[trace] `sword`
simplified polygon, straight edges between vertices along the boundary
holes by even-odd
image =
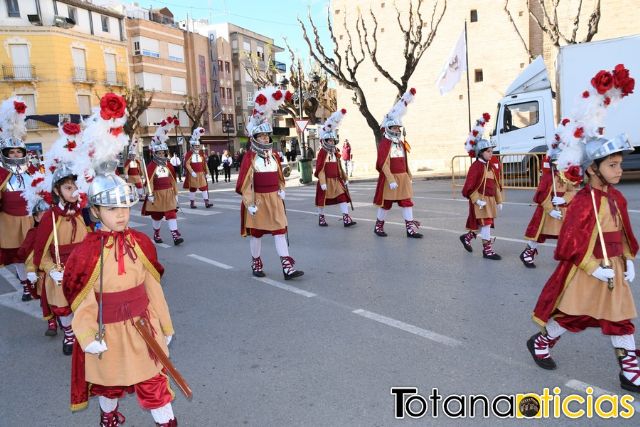
[[[60,258],[59,249],[59,245],[56,220],[55,213],[52,208],[53,229],[54,251],[55,255],[56,269],[58,271],[62,271],[62,267]],[[62,284],[56,280],[56,285],[60,286]]]
[[[99,307],[98,320],[99,325],[98,327],[98,331],[96,335],[96,340],[100,342],[104,339],[104,335],[105,333],[104,329],[103,316],[103,257],[104,241],[104,237],[105,236],[101,235],[100,240],[100,263],[99,286],[99,294],[98,309]],[[102,358],[102,352],[98,356],[99,360]]]
[[[593,191],[593,187],[591,187],[590,190],[595,217],[598,234],[601,247],[604,259],[602,266],[605,268],[612,268],[608,257],[601,226],[598,216],[598,212],[596,204],[595,197]],[[614,288],[614,284],[613,279],[609,278],[608,281],[608,288],[611,292]]]
[[[143,165],[144,175],[145,177],[148,194],[148,195],[152,195],[152,194],[149,177],[147,171],[146,161],[144,159],[144,155],[141,155],[140,157]]]

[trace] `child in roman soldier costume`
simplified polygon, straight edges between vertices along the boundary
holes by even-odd
[[[476,121],[476,124],[470,133],[465,144],[465,148],[469,155],[476,158],[470,167],[462,191],[462,195],[469,200],[469,212],[466,224],[467,233],[460,236],[460,240],[467,252],[473,252],[471,241],[477,237],[478,229],[482,240],[484,258],[495,260],[500,260],[501,256],[494,252],[490,229],[495,226],[495,222],[498,212],[502,210],[502,188],[499,178],[499,164],[493,160],[493,145],[489,140],[481,139],[485,124],[490,118],[489,113],[484,113],[482,117]]]
[[[395,202],[402,208],[406,229],[407,238],[423,238],[422,234],[417,231],[421,224],[413,218],[413,203],[412,176],[409,170],[407,154],[410,150],[410,146],[404,139],[401,132],[402,118],[406,112],[408,104],[413,101],[416,92],[413,88],[405,93],[383,120],[381,127],[384,132],[383,136],[378,146],[376,169],[379,173],[379,176],[373,202],[378,208],[374,232],[378,236],[386,237],[388,233],[384,232],[384,222],[389,211]]]
[[[339,154],[336,149],[338,141],[337,131],[340,123],[346,113],[345,108],[335,112],[330,116],[322,127],[320,133],[321,148],[318,152],[314,176],[318,178],[315,201],[319,215],[319,226],[325,227],[328,225],[325,218],[324,209],[325,205],[339,205],[343,216],[343,223],[344,227],[349,227],[356,224],[350,216],[348,212],[348,204],[352,202],[348,190],[348,177],[342,167]]]
[[[25,239],[28,232],[33,226],[33,219],[27,209],[26,201],[22,197],[23,192],[30,186],[32,178],[28,170],[26,146],[24,140],[26,133],[25,119],[26,111],[26,106],[19,98],[15,97],[6,100],[0,104],[0,148],[1,152],[0,183],[0,267],[14,264],[17,275],[23,287],[22,301],[27,301],[31,299],[31,284],[28,279],[23,260],[18,255],[18,251]]]
[[[158,128],[150,144],[150,149],[153,154],[152,161],[147,166],[146,176],[149,181],[151,194],[147,195],[142,207],[142,215],[151,216],[154,233],[153,240],[157,243],[162,243],[163,241],[160,235],[160,229],[163,217],[166,220],[175,245],[179,245],[184,242],[177,225],[178,195],[178,190],[175,171],[173,167],[168,161],[168,148],[166,144],[167,134],[172,124],[166,123]]]
[[[65,355],[71,355],[75,336],[71,326],[72,313],[63,291],[64,284],[62,280],[67,260],[75,247],[83,240],[90,230],[82,214],[82,210],[86,205],[86,194],[81,192],[77,185],[77,176],[72,169],[73,163],[79,159],[80,155],[77,148],[80,143],[80,125],[68,122],[59,125],[60,137],[56,140],[47,154],[45,163],[46,173],[43,180],[36,185],[42,185],[45,190],[38,191],[46,200],[50,200],[52,206],[43,216],[36,233],[34,247],[33,263],[35,271],[44,271],[44,285],[41,291],[41,305],[44,319],[49,323],[45,335],[54,337],[57,333],[57,318],[64,333],[62,350]],[[38,182],[43,178],[37,177]]]
[[[125,163],[124,168],[124,174],[127,181],[135,186],[140,201],[144,200],[144,185],[143,176],[144,172],[142,169],[142,165],[138,159],[139,141],[136,137],[134,137],[128,149],[128,159]]]
[[[92,166],[78,170],[78,174],[87,173],[91,176],[87,191],[92,214],[100,223],[100,228],[89,234],[77,250],[71,255],[64,273],[65,293],[74,312],[73,328],[77,331],[78,338],[73,351],[71,375],[71,410],[86,409],[89,397],[99,396],[100,426],[118,426],[125,423],[125,417],[118,411],[118,399],[134,392],[141,407],[150,411],[157,426],[177,426],[171,403],[174,397],[161,362],[168,354],[168,345],[174,333],[170,315],[160,282],[163,268],[158,262],[155,248],[147,236],[128,227],[130,208],[138,201],[135,187],[114,174],[113,165],[116,161],[117,150],[123,148],[111,131],[121,126],[117,110],[104,113],[97,123],[90,125],[85,132],[94,130],[104,133],[95,146],[102,148],[86,155],[91,158]]]
[[[526,247],[520,255],[520,259],[527,268],[535,268],[534,259],[538,252],[537,248],[539,243],[544,243],[546,239],[557,239],[568,206],[580,185],[568,179],[565,174],[559,171],[556,164],[558,153],[557,140],[545,156],[540,182],[532,200],[538,205],[528,226],[525,233],[525,238],[528,242]]]
[[[209,202],[209,196],[207,180],[208,171],[207,162],[207,158],[202,149],[200,143],[200,138],[204,133],[204,128],[199,127],[194,130],[190,140],[191,149],[185,154],[184,166],[186,171],[183,188],[189,190],[190,208],[195,209],[195,193],[199,190],[202,196],[206,208],[210,208],[214,205]]]
[[[261,237],[266,234],[273,234],[277,253],[280,257],[285,280],[301,276],[303,272],[294,268],[294,259],[289,255],[288,244],[286,236],[288,225],[284,202],[285,198],[285,181],[282,170],[280,157],[273,149],[271,135],[273,131],[271,125],[272,115],[286,99],[290,99],[291,94],[280,90],[275,87],[271,87],[258,91],[255,100],[255,108],[246,126],[247,133],[250,137],[251,150],[244,156],[236,186],[236,192],[242,196],[241,211],[241,234],[244,238],[249,235],[253,275],[257,277],[265,277],[261,255]]]
[[[555,257],[560,263],[543,288],[533,312],[533,320],[543,328],[543,332],[533,335],[527,342],[527,347],[537,365],[545,369],[556,369],[556,364],[549,351],[566,331],[579,332],[591,327],[600,328],[603,334],[610,336],[620,367],[619,379],[622,389],[640,393],[640,369],[634,336],[635,327],[632,321],[637,313],[630,284],[635,278],[634,258],[638,250],[638,244],[632,229],[625,197],[614,186],[621,178],[623,153],[633,151],[625,135],[605,137],[602,126],[607,106],[615,103],[632,92],[635,82],[621,63],[612,72],[601,71],[590,81],[593,87],[584,92],[575,117],[563,122],[560,138],[560,150],[557,167],[567,175],[573,176],[586,175],[587,185],[576,193],[567,211],[559,236]]]
[[[18,252],[18,256],[24,262],[27,273],[27,277],[30,283],[30,295],[31,299],[40,299],[45,278],[45,272],[37,268],[34,263],[34,250],[37,233],[37,228],[42,219],[44,213],[50,209],[49,204],[35,191],[30,189],[34,188],[33,183],[37,182],[40,177],[44,181],[44,175],[37,171],[33,178],[31,187],[23,193],[23,197],[27,200],[27,210],[32,213],[34,221],[34,227],[30,229],[23,243]],[[48,329],[46,333],[48,335],[52,333],[57,334],[57,328],[52,332]],[[47,191],[49,198],[51,194]],[[24,294],[22,299],[25,300]]]

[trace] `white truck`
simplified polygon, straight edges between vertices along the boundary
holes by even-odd
[[[526,170],[533,184],[537,179],[538,170],[534,170],[536,164],[542,164],[531,156],[509,155],[511,153],[545,152],[555,137],[556,119],[554,113],[554,96],[543,59],[539,56],[520,74],[508,88],[499,103],[494,127],[490,137],[497,147],[495,151],[503,155],[504,172],[511,170]],[[590,87],[590,80],[599,70],[611,70],[618,64],[624,64],[638,84],[634,92],[640,92],[640,35],[593,42],[562,46],[556,59],[556,68],[559,93],[556,97],[560,119],[571,114],[573,108],[584,90]],[[635,149],[634,153],[625,157],[623,167],[627,170],[640,170],[640,93],[635,93],[625,98],[610,110],[605,120],[605,135],[613,136],[625,132]]]

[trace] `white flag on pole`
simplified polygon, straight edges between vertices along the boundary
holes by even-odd
[[[442,95],[452,90],[461,78],[463,73],[467,70],[466,55],[466,48],[465,31],[463,30],[450,56],[444,66],[436,84]]]

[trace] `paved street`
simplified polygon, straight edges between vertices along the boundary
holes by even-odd
[[[559,370],[546,372],[534,365],[524,343],[537,329],[529,317],[539,291],[555,266],[552,256],[554,243],[541,246],[537,269],[526,269],[517,257],[525,245],[522,235],[534,209],[530,204],[533,191],[510,190],[495,230],[497,252],[503,256],[503,261],[483,260],[479,239],[475,241],[472,255],[464,251],[459,241],[467,215],[467,204],[449,182],[416,180],[414,217],[423,223],[424,240],[407,239],[400,209],[394,207],[386,221],[387,239],[372,234],[376,208],[371,203],[375,182],[353,183],[350,188],[354,199],[356,227],[343,229],[338,207],[327,207],[328,228],[318,228],[314,199],[315,185],[287,189],[290,250],[305,277],[285,283],[271,236],[263,239],[262,248],[267,279],[251,277],[249,244],[239,236],[239,198],[228,184],[213,184],[213,208],[205,210],[199,201],[198,210],[189,210],[187,193],[181,194],[182,209],[178,223],[186,243],[173,248],[168,229],[163,225],[165,244],[158,247],[159,258],[166,268],[163,283],[177,335],[171,345],[171,358],[195,391],[191,403],[178,393],[173,408],[182,426],[374,426],[435,424],[430,406],[423,420],[394,420],[393,386],[417,387],[424,397],[437,387],[441,395],[482,393],[491,399],[500,394],[541,393],[544,388],[561,387],[563,397],[595,386],[594,395],[605,393],[624,394],[618,383],[618,366],[609,340],[597,331],[565,336],[552,351]],[[36,302],[22,303],[13,288],[18,282],[8,269],[0,269],[0,366],[2,374],[1,426],[96,426],[100,415],[97,400],[92,400],[88,410],[73,415],[68,409],[70,358],[61,354],[61,337],[47,338]],[[131,426],[153,426],[152,417],[138,407],[134,396],[121,402],[121,410]],[[628,200],[635,233],[640,234],[640,183],[619,185]],[[523,425],[519,420],[500,421],[496,417],[461,420],[446,419],[440,408],[439,425]],[[140,217],[138,204],[132,213],[132,226],[151,234],[150,220]],[[569,425],[571,420],[565,418],[535,422],[544,425]],[[609,420],[616,425],[638,425],[638,414],[632,420]],[[606,420],[582,418],[581,425],[604,425]]]

